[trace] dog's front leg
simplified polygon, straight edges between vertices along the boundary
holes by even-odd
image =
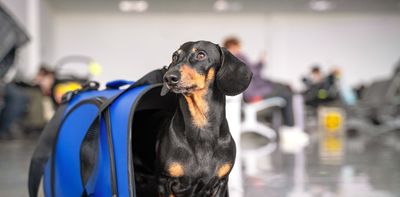
[[[214,189],[214,195],[213,193],[212,197],[229,197],[228,186],[228,178],[224,178],[226,179],[221,180],[218,184]]]
[[[162,177],[158,179],[160,180],[159,181],[158,186],[159,197],[169,197],[173,196],[172,189],[172,182],[169,177]]]
[[[202,194],[201,196],[202,192],[197,190],[197,186],[194,185],[190,183],[190,180],[180,178],[172,177],[168,177],[166,178],[160,179],[159,188],[159,196],[162,197],[207,197],[203,195]],[[200,189],[202,188],[201,186]]]
[[[162,197],[178,197],[178,195],[176,195],[177,191],[175,191],[177,187],[179,187],[180,182],[176,179],[178,178],[170,177],[164,177],[159,180],[159,196]]]

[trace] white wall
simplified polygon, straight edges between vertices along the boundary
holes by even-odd
[[[136,79],[153,69],[169,64],[172,54],[183,42],[191,40],[209,40],[218,43],[227,35],[238,35],[246,40],[245,50],[251,52],[257,53],[264,47],[265,43],[264,17],[259,15],[244,16],[210,15],[202,15],[198,14],[190,15],[120,15],[122,14],[95,15],[75,14],[65,14],[57,16],[55,22],[55,61],[66,55],[77,54],[82,54],[90,56],[96,60],[103,66],[104,74],[97,79],[104,81],[118,78],[131,79]]]
[[[205,39],[218,43],[227,35],[237,35],[243,40],[243,51],[249,55],[251,60],[256,61],[263,51],[267,51],[268,66],[264,73],[269,77],[288,82],[297,89],[301,88],[300,78],[307,73],[311,64],[316,63],[322,64],[324,70],[328,71],[334,64],[343,70],[343,81],[347,84],[353,85],[388,76],[393,69],[393,65],[400,57],[400,15],[366,14],[289,14],[284,13],[267,15],[259,14],[187,14],[165,14],[137,15],[113,13],[102,14],[70,13],[61,12],[52,8],[46,0],[34,0],[40,3],[40,38],[31,38],[40,40],[39,46],[40,50],[35,56],[40,56],[40,62],[54,64],[62,57],[67,55],[80,54],[91,56],[102,65],[104,70],[103,75],[96,79],[106,81],[118,78],[131,79],[136,79],[150,70],[169,63],[171,54],[184,41]],[[27,0],[0,0],[5,6],[11,10],[21,24],[25,26],[30,24]],[[30,62],[23,50],[21,67],[26,67],[24,75],[28,77],[34,74],[38,66],[38,62]]]
[[[40,40],[41,44],[40,49],[41,63],[51,64],[54,54],[53,55],[54,45],[54,38],[53,40],[54,32],[54,14],[53,9],[50,5],[47,0],[41,0],[40,3],[40,35],[41,39]]]
[[[353,85],[362,81],[368,82],[374,78],[384,77],[390,74],[394,63],[400,58],[400,16],[386,15],[351,15],[335,14],[321,15],[299,14],[247,15],[188,14],[184,15],[172,14],[153,15],[95,14],[89,15],[77,13],[70,14],[62,13],[55,16],[54,51],[53,62],[66,55],[77,54],[89,55],[103,65],[104,73],[97,79],[104,81],[118,78],[131,79],[136,79],[152,69],[157,68],[170,62],[171,54],[182,42],[203,39],[219,43],[226,35],[238,35],[243,41],[244,51],[254,60],[258,59],[262,51],[266,51],[269,65],[265,72],[270,77],[286,81],[296,88],[300,87],[300,79],[302,75],[306,74],[311,64],[318,63],[324,65],[323,69],[328,70],[333,64],[342,68],[345,83]]]
[[[325,71],[329,71],[330,68],[335,65],[341,68],[345,84],[349,84],[353,85],[362,82],[369,82],[373,79],[388,77],[390,74],[396,61],[400,60],[400,16],[382,15],[280,15],[274,15],[271,19],[269,25],[271,31],[270,66],[267,71],[269,76],[278,77],[288,81],[300,87],[294,83],[299,81],[299,75],[304,74],[308,71],[311,64],[316,63],[322,64]]]

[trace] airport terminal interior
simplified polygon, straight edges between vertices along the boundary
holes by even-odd
[[[200,43],[187,54],[193,54],[186,63],[181,65],[179,77],[190,71],[190,79],[203,80],[210,88],[205,95],[220,91],[227,95],[223,105],[230,132],[236,144],[236,159],[229,169],[219,168],[218,177],[222,179],[229,172],[228,190],[231,197],[400,197],[400,0],[139,0],[0,0],[0,196],[15,197],[34,196],[32,180],[37,182],[40,196],[153,196],[157,189],[153,171],[161,163],[153,161],[164,151],[159,151],[159,133],[146,135],[145,131],[167,127],[159,118],[171,117],[163,114],[178,112],[177,99],[190,97],[196,91],[203,91],[198,84],[175,91],[171,85],[178,78],[169,74],[177,61],[181,61],[187,41],[211,41],[215,50],[210,50]],[[231,57],[242,63],[253,75],[246,90],[231,94],[221,89],[219,73],[212,77],[208,75],[223,69],[224,61],[206,72],[190,65],[203,65],[216,59]],[[221,106],[195,104],[204,114],[207,126],[219,120],[208,120]],[[238,69],[233,71],[227,88],[238,89],[245,77]],[[182,196],[205,197],[215,195],[202,193],[179,195],[172,185],[172,193],[165,192],[159,196]],[[181,182],[184,167],[179,163],[170,174]],[[85,101],[95,103],[99,112],[94,113],[86,106]],[[159,80],[147,74],[156,69],[163,73]],[[85,125],[90,114],[94,114],[93,124]],[[37,161],[42,162],[41,171],[32,167]],[[199,145],[200,149],[208,148],[216,154],[219,150]],[[96,99],[84,100],[89,95],[97,95]],[[208,136],[193,142],[200,145]],[[37,151],[47,149],[46,153],[38,156]],[[199,171],[210,166],[199,164]],[[149,154],[151,161],[150,167],[146,159]],[[194,116],[188,100],[190,113]]]

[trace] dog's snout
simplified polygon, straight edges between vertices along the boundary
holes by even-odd
[[[169,85],[175,85],[179,83],[180,78],[178,73],[169,73],[169,74],[167,73],[164,77],[164,82],[168,84]]]

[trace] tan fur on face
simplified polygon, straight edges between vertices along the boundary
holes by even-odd
[[[184,95],[188,105],[189,110],[191,114],[194,125],[199,128],[203,128],[207,125],[208,119],[207,115],[209,108],[208,104],[205,98],[208,91],[208,86],[210,82],[214,79],[215,73],[214,68],[211,68],[207,74],[207,76],[202,75],[193,69],[185,65],[181,69],[182,82],[185,83],[190,84],[188,87],[195,85],[198,87],[192,93],[188,95]]]
[[[168,170],[169,175],[173,177],[180,177],[184,175],[184,168],[180,163],[174,162],[170,164]]]
[[[232,167],[232,164],[228,163],[227,163],[225,164],[224,164],[218,169],[217,174],[218,177],[221,178],[227,175],[230,171]]]
[[[181,85],[185,87],[190,87],[196,85],[198,89],[203,89],[205,85],[205,78],[206,76],[200,74],[193,68],[187,65],[182,65],[180,69],[181,77]]]

